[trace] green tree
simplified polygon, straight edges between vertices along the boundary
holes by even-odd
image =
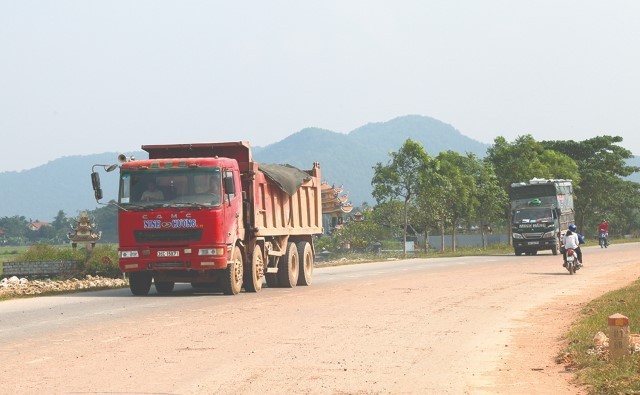
[[[403,211],[404,203],[399,201],[390,201],[386,202],[383,202],[375,206],[370,216],[371,220],[377,224],[387,229],[389,234],[392,237],[401,237],[404,222]]]
[[[418,187],[419,179],[419,173],[425,169],[430,159],[428,155],[420,144],[408,138],[399,151],[390,153],[391,159],[386,166],[379,162],[374,167],[374,176],[372,180],[373,191],[372,194],[378,203],[393,200],[399,200],[403,202],[403,216],[404,220],[403,229],[403,252],[406,257],[406,241],[408,222],[408,205],[415,199]]]
[[[505,190],[501,188],[492,166],[489,162],[477,160],[475,169],[473,173],[475,180],[476,186],[474,199],[478,202],[474,213],[474,217],[480,224],[482,238],[483,248],[486,248],[485,230],[485,226],[493,222],[498,220],[504,216],[504,207],[508,205],[509,199]]]
[[[456,251],[456,239],[457,227],[462,219],[470,218],[478,204],[476,196],[476,180],[474,176],[479,163],[473,154],[469,154],[465,156],[453,151],[446,151],[439,154],[435,159],[438,177],[433,179],[437,182],[431,183],[431,190],[423,192],[426,193],[436,193],[442,200],[443,204],[441,208],[447,223],[451,226],[451,240],[452,250]]]
[[[370,220],[366,220],[362,222],[352,222],[337,231],[338,237],[341,241],[341,245],[347,240],[350,244],[351,248],[355,250],[366,250],[374,243],[385,238],[389,233],[381,226]]]
[[[24,216],[15,215],[11,217],[4,217],[0,218],[0,227],[4,230],[5,234],[5,238],[9,244],[22,244],[26,237],[28,230],[27,226],[29,222]]]
[[[517,182],[525,182],[533,178],[570,179],[577,183],[580,177],[577,165],[572,156],[561,150],[555,150],[551,147],[537,141],[530,135],[519,136],[513,143],[507,142],[505,138],[500,136],[495,139],[493,144],[488,150],[487,160],[492,164],[498,181],[504,190],[508,192],[511,184]]]
[[[70,222],[63,210],[59,210],[51,225],[54,231],[54,236],[52,242],[59,244],[68,241],[67,237],[66,237],[69,230],[69,226]]]
[[[118,219],[117,214],[118,210],[115,204],[109,204],[91,211],[88,211],[89,215],[94,218],[94,221],[96,225],[96,232],[102,232],[101,242],[116,243],[118,240]],[[109,203],[115,203],[113,200]]]
[[[420,183],[420,192],[416,202],[417,210],[418,214],[421,218],[419,222],[425,226],[425,235],[428,241],[428,236],[427,232],[430,227],[439,231],[441,238],[441,252],[444,252],[444,237],[448,223],[448,219],[446,207],[446,200],[450,189],[452,188],[448,179],[437,172],[438,165],[435,160],[429,164],[427,171],[421,172]]]
[[[640,170],[637,166],[629,166],[626,161],[634,156],[630,151],[618,145],[623,141],[622,137],[605,135],[596,137],[578,142],[570,140],[556,141],[544,141],[540,143],[546,148],[572,157],[577,164],[580,174],[580,180],[576,184],[576,197],[575,202],[578,226],[582,228],[593,227],[604,217],[615,217],[620,221],[628,215],[627,209],[639,209],[638,192],[640,184],[622,179]]]

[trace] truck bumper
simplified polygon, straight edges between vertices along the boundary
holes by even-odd
[[[198,271],[216,269],[223,269],[227,268],[226,246],[216,248],[223,251],[221,255],[200,255],[197,253],[198,249],[190,248],[169,248],[165,247],[157,248],[141,248],[137,247],[131,248],[119,248],[119,265],[121,270],[125,272],[131,272],[147,270],[162,271],[166,271],[193,270]]]
[[[515,250],[528,251],[553,250],[557,246],[557,241],[554,237],[554,239],[520,240],[513,240],[513,245]]]

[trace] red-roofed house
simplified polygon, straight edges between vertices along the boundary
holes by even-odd
[[[40,229],[41,227],[46,226],[51,226],[51,224],[46,222],[34,221],[36,222],[31,222],[26,226],[32,231],[36,231]]]

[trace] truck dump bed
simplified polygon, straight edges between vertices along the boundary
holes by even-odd
[[[248,231],[253,231],[256,236],[301,235],[318,234],[322,233],[321,200],[321,180],[319,168],[315,164],[313,169],[304,172],[295,168],[279,165],[259,165],[254,162],[248,176],[248,186],[250,209],[245,213],[249,227]],[[290,184],[300,184],[296,189]],[[289,184],[288,190],[283,184]],[[284,175],[286,180],[281,179]]]
[[[519,183],[515,183],[511,185],[510,196],[512,209],[530,207],[532,199],[537,199],[540,201],[539,205],[558,209],[562,212],[572,212],[574,207],[573,200],[573,192],[571,180],[554,180],[532,179],[529,184]]]

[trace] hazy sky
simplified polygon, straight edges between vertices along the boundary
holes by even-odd
[[[380,122],[411,113],[430,116],[456,127],[462,134],[489,144],[499,134],[511,140],[522,134],[531,134],[537,139],[582,139],[605,134],[623,136],[623,146],[640,156],[640,1],[513,1],[346,0],[300,1],[162,1],[60,1],[0,0],[0,171],[29,169],[62,156],[138,150],[141,144],[180,143],[249,140],[254,146],[274,143],[308,126],[346,133],[369,122]]]

